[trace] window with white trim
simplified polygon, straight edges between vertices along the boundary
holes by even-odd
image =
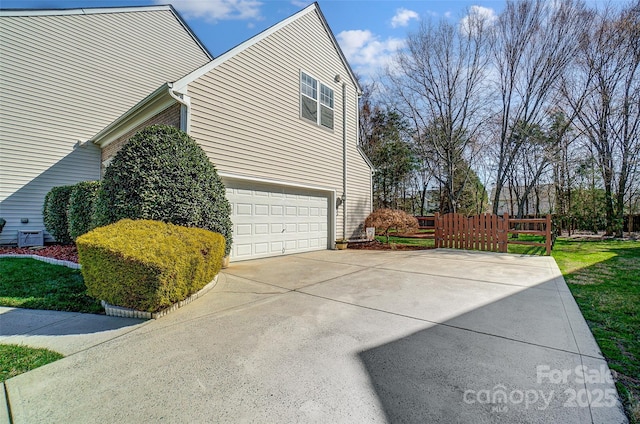
[[[300,88],[301,116],[303,118],[330,129],[334,128],[334,93],[332,89],[305,73],[301,72]]]

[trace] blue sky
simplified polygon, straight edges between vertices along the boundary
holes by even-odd
[[[319,4],[351,65],[357,73],[370,78],[389,61],[397,48],[401,47],[408,33],[417,29],[421,19],[448,19],[457,21],[464,17],[470,7],[481,7],[482,12],[490,15],[500,12],[504,1],[484,0],[423,0],[419,1],[389,0],[320,0]],[[1,8],[37,8],[44,9],[149,5],[170,3],[174,6],[213,55],[217,56],[268,27],[297,12],[312,2],[301,0],[140,0],[135,1],[127,0],[0,0]]]

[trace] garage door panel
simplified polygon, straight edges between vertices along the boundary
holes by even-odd
[[[251,216],[252,214],[252,205],[250,204],[246,204],[238,203],[236,206],[236,215],[242,215]]]
[[[234,249],[236,253],[237,257],[241,258],[242,257],[249,257],[251,256],[253,251],[252,247],[254,247],[250,244],[243,244],[235,243],[234,241]]]
[[[255,184],[253,190],[250,183],[237,183],[234,187],[232,183],[226,188],[227,197],[232,206],[232,215],[234,242],[232,253],[232,259],[247,259],[313,250],[326,249],[328,240],[328,213],[329,199],[327,195],[317,194],[297,189]]]
[[[264,235],[269,233],[269,224],[255,224],[254,226],[256,235]]]
[[[251,235],[252,233],[252,225],[250,224],[240,224],[236,226],[237,233],[239,236],[246,235]]]
[[[255,243],[254,246],[254,253],[257,255],[265,254],[269,252],[269,244],[265,242],[266,243]]]
[[[269,206],[267,205],[260,204],[256,204],[254,208],[254,212],[256,216],[268,216],[269,214]]]

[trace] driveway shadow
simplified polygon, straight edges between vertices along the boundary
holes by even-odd
[[[103,315],[53,311],[0,307],[0,336],[7,337],[24,335],[33,336],[54,336],[77,335],[87,335],[122,329],[140,324],[146,320],[114,317]]]
[[[598,405],[597,396],[616,387],[608,382],[583,382],[576,367],[586,367],[587,371],[603,377],[602,367],[607,363],[599,356],[597,346],[577,340],[579,347],[570,339],[584,337],[572,311],[575,306],[565,302],[569,317],[564,310],[556,312],[556,324],[547,315],[537,318],[530,314],[534,308],[541,308],[541,315],[546,315],[545,304],[531,304],[531,300],[540,298],[547,289],[531,288],[455,317],[441,324],[432,324],[427,328],[404,337],[360,352],[359,357],[368,373],[372,385],[390,423],[488,423],[501,422],[534,423],[558,422],[569,423],[604,422],[625,422],[624,414],[618,401],[607,408],[603,399]],[[567,377],[559,380],[553,378],[555,371],[565,372]],[[564,328],[562,320],[572,321],[569,328]],[[574,393],[578,397],[571,403]]]

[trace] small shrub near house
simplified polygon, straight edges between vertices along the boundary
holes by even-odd
[[[387,209],[378,209],[369,214],[365,221],[365,227],[376,227],[376,234],[385,235],[388,243],[389,241],[389,231],[393,229],[399,233],[411,233],[416,232],[419,228],[418,220],[414,217],[401,210]]]
[[[150,126],[135,134],[116,155],[106,171],[96,205],[94,225],[99,226],[110,224],[124,218],[157,220],[183,226],[201,228],[222,234],[226,238],[225,254],[230,253],[232,224],[230,218],[230,205],[225,196],[225,188],[215,168],[199,145],[184,132],[169,126]]]
[[[106,301],[111,304],[143,311],[156,312],[186,298],[201,289],[213,279],[220,269],[225,247],[224,236],[204,229],[184,227],[157,221],[125,219],[113,224],[95,229],[79,237],[76,241],[83,276],[90,296]]]
[[[86,233],[92,229],[92,218],[95,202],[97,198],[98,191],[101,185],[99,181],[84,181],[73,186],[70,196],[68,206],[68,232],[70,237],[74,240],[81,235]]]
[[[72,239],[69,234],[68,227],[68,205],[73,186],[58,186],[51,189],[45,197],[43,208],[43,219],[46,230],[61,244],[72,244]]]

